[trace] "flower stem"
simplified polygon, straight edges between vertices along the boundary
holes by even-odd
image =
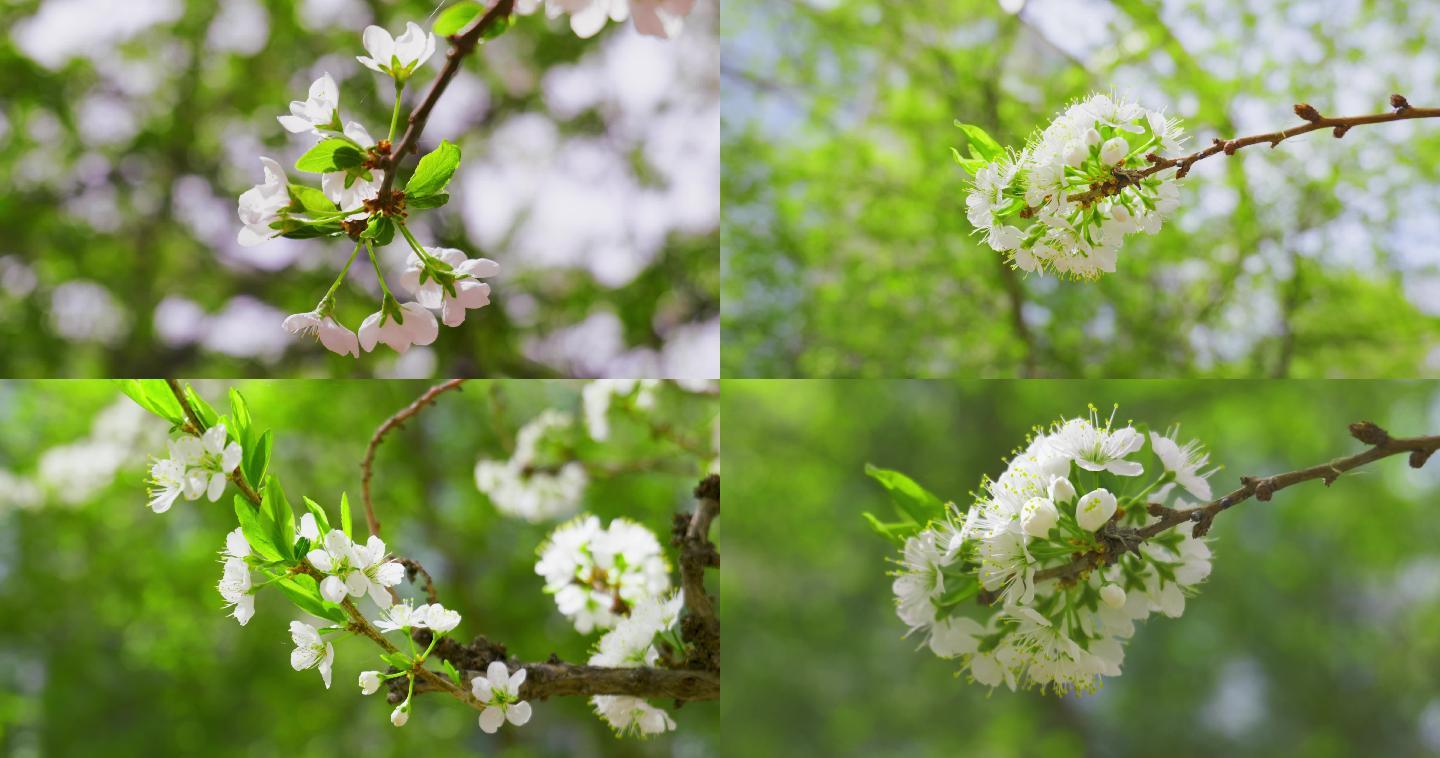
[[[370,260],[379,280],[380,285],[385,296],[393,300],[393,296],[388,288],[386,281],[372,246],[367,242],[364,243]]]
[[[387,140],[393,142],[399,119],[401,103],[401,97],[404,87],[404,82],[399,79],[395,79],[395,100],[389,132]]]
[[[362,243],[357,243],[349,258],[334,282],[331,286],[322,300],[322,303],[328,301],[332,300],[335,293],[343,282],[350,268],[357,256]]]
[[[396,225],[400,230],[402,234],[415,252],[428,264],[433,258],[418,242],[402,221],[397,220]]]

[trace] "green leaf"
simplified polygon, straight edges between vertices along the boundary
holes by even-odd
[[[871,513],[865,512],[861,514],[878,534],[899,544],[903,544],[906,538],[919,529],[919,525],[911,521],[886,523],[881,521]]]
[[[957,120],[955,124],[964,134],[968,140],[972,154],[986,161],[991,162],[1003,157],[1005,153],[1004,148],[979,126],[963,123]]]
[[[381,654],[380,658],[392,667],[403,670],[410,668],[411,664],[411,660],[399,652]]]
[[[358,167],[363,163],[364,157],[359,149],[349,139],[331,138],[318,143],[303,155],[295,164],[297,170],[312,173],[324,173]]]
[[[294,513],[277,478],[272,475],[267,478],[262,499],[261,514],[262,522],[271,539],[283,558],[293,561]]]
[[[898,513],[922,526],[934,519],[942,518],[944,512],[944,503],[937,497],[926,490],[907,476],[899,472],[880,468],[866,464],[865,473],[875,479],[888,490]]]
[[[365,231],[361,234],[361,238],[373,240],[377,246],[386,246],[393,240],[395,232],[394,224],[389,217],[382,216],[371,220]]]
[[[353,539],[352,532],[352,525],[351,512],[347,494],[342,492],[341,507],[341,529],[346,536]]]
[[[461,31],[484,12],[484,8],[478,3],[474,2],[461,2],[447,9],[436,18],[432,28],[436,35],[448,37]]]
[[[321,190],[304,185],[290,184],[289,188],[290,196],[307,212],[311,214],[333,213],[339,208],[323,194]]]
[[[247,405],[240,393],[234,387],[228,391],[231,405],[231,416],[234,428],[229,430],[244,448],[247,442],[247,437],[251,429],[252,419]]]
[[[513,14],[495,20],[481,35],[481,41],[487,41],[498,37],[505,33],[514,23],[514,15]]]
[[[441,659],[442,668],[455,684],[459,685],[462,683],[460,674],[450,662],[448,659]]]
[[[461,151],[457,146],[446,140],[420,160],[405,189],[407,198],[411,196],[423,197],[438,194],[444,190],[460,163]]]
[[[242,443],[243,450],[241,470],[246,480],[253,485],[257,483],[264,484],[273,447],[274,436],[272,432],[267,430],[252,443]]]
[[[292,239],[307,239],[336,236],[344,232],[339,224],[332,223],[322,224],[309,224],[296,221],[292,219],[286,221],[282,226],[281,236]]]
[[[341,606],[325,601],[319,591],[318,585],[313,577],[304,573],[279,579],[278,586],[296,605],[309,614],[343,625],[349,621]]]
[[[412,198],[407,196],[406,201],[407,208],[414,209],[426,209],[438,207],[445,205],[449,199],[449,195],[445,193],[427,195]]]
[[[183,391],[192,408],[202,423],[207,429],[213,426],[220,420],[220,416],[214,408],[200,396],[188,384],[183,387]]]
[[[272,539],[270,532],[260,514],[252,504],[242,496],[237,494],[234,498],[234,506],[236,515],[243,534],[255,554],[268,561],[278,561],[283,559]]]
[[[318,503],[307,497],[302,498],[309,512],[315,517],[320,534],[323,535],[330,531],[328,517],[323,508]]]
[[[950,149],[955,160],[962,168],[973,176],[981,169],[988,164],[986,160],[963,157],[957,148],[951,147]]]
[[[119,388],[136,403],[146,410],[176,425],[183,423],[184,419],[182,411],[167,383],[161,379],[127,379],[118,381]]]

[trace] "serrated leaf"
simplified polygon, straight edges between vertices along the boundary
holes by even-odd
[[[365,159],[359,149],[350,140],[339,138],[331,138],[318,143],[298,159],[294,167],[300,171],[312,173],[323,173],[343,170],[360,166]]]
[[[339,209],[321,190],[309,186],[294,184],[288,185],[291,197],[307,212],[313,214],[332,213]]]
[[[308,510],[315,517],[320,534],[323,535],[330,531],[330,527],[327,515],[322,507],[312,499],[304,496],[303,500]]]
[[[942,518],[944,512],[944,503],[937,497],[926,490],[907,476],[897,471],[879,468],[867,463],[865,472],[887,489],[899,515],[909,519],[922,526],[934,519]]]
[[[277,583],[280,588],[296,605],[309,614],[343,625],[348,622],[346,615],[338,605],[325,601],[321,595],[318,586],[313,577],[303,573],[283,578]]]
[[[413,198],[407,197],[406,202],[407,208],[416,209],[426,209],[439,207],[448,203],[449,195],[445,193],[427,195]]]
[[[439,194],[444,190],[460,163],[461,151],[457,146],[446,140],[421,159],[406,185],[405,192],[407,198],[411,196],[421,197]]]
[[[437,17],[432,27],[436,35],[448,37],[457,33],[465,28],[484,12],[484,7],[475,2],[461,2],[447,9]]]
[[[1004,156],[1004,148],[981,127],[971,124],[963,123],[957,120],[953,124],[963,132],[969,142],[972,153],[988,162],[994,161]]]

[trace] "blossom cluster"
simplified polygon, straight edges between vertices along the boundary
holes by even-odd
[[[663,38],[673,38],[681,32],[684,20],[693,10],[697,0],[516,0],[515,11],[522,15],[530,15],[543,8],[550,18],[569,13],[572,30],[580,38],[591,38],[603,29],[607,21],[624,22],[628,17],[633,19],[635,27],[641,34]]]
[[[683,591],[677,591],[668,597],[652,595],[637,603],[630,614],[602,637],[589,661],[589,665],[619,668],[632,668],[654,665],[661,657],[660,646],[667,644],[665,638],[673,636],[683,604]],[[675,729],[675,723],[666,711],[652,705],[643,698],[620,695],[597,695],[591,697],[591,703],[597,713],[620,734],[654,735]]]
[[[541,545],[535,571],[545,579],[545,592],[553,594],[558,610],[571,620],[578,632],[587,634],[597,629],[610,629],[640,603],[663,594],[670,589],[669,567],[656,535],[644,526],[626,518],[617,518],[604,528],[596,516],[584,515],[556,528]]]
[[[654,407],[655,393],[661,382],[654,379],[600,379],[588,383],[582,391],[582,402],[587,430],[591,438],[600,442],[607,441],[610,433],[609,416],[612,400],[617,397],[629,399],[636,409],[648,410]]]
[[[957,659],[973,680],[988,686],[1037,687],[1059,691],[1092,691],[1102,676],[1118,675],[1134,623],[1156,612],[1175,618],[1183,613],[1186,597],[1210,572],[1211,552],[1189,523],[1154,536],[1110,563],[1073,576],[1036,580],[1040,571],[1069,564],[1077,552],[1099,552],[1106,541],[1159,520],[1149,510],[1150,503],[1209,501],[1208,456],[1197,442],[1177,443],[1178,430],[1148,434],[1151,463],[1159,462],[1160,472],[1144,484],[1146,461],[1140,460],[1148,436],[1133,427],[1100,420],[1092,407],[1090,417],[1060,420],[1047,429],[1036,429],[1026,449],[1018,450],[998,479],[984,481],[975,502],[965,511],[948,505],[943,516],[907,538],[893,586],[900,618],[940,657]],[[975,597],[982,591],[995,600],[986,619],[974,619]]]
[[[509,459],[503,461],[484,459],[478,461],[474,473],[477,488],[488,497],[502,513],[534,522],[567,517],[576,512],[590,479],[583,464],[573,460],[559,460],[555,454],[556,449],[565,450],[567,437],[576,424],[572,414],[554,409],[546,409],[517,432],[515,449]]]
[[[165,513],[182,494],[188,500],[196,500],[203,496],[212,502],[217,501],[225,490],[227,478],[241,464],[242,448],[229,438],[224,424],[216,424],[199,437],[183,434],[169,440],[167,458],[155,461],[150,468],[150,497],[149,506],[155,513]]]
[[[1137,172],[1152,167],[1146,155],[1175,153],[1185,138],[1178,121],[1122,98],[1097,94],[1072,104],[1043,130],[1035,134],[1019,153],[1004,153],[997,146],[975,150],[973,146],[992,142],[974,126],[964,125],[977,159],[965,162],[974,169],[974,180],[966,201],[968,218],[992,249],[1001,252],[1014,267],[1028,272],[1050,271],[1074,279],[1090,279],[1116,270],[1118,251],[1124,237],[1137,231],[1153,234],[1179,205],[1176,171],[1173,167],[1143,177]]]
[[[421,246],[406,224],[407,210],[438,207],[449,200],[443,191],[460,163],[460,149],[446,141],[422,159],[403,190],[380,198],[398,121],[401,95],[407,82],[435,53],[436,37],[411,21],[397,38],[378,26],[366,27],[361,38],[367,55],[356,58],[364,66],[393,80],[396,94],[395,111],[387,138],[376,140],[362,123],[341,118],[339,86],[328,72],[311,83],[306,100],[291,102],[288,114],[276,117],[288,132],[313,136],[317,141],[295,164],[298,171],[320,174],[320,188],[290,183],[280,162],[261,156],[264,180],[239,196],[238,215],[243,225],[238,240],[244,246],[257,246],[278,235],[294,238],[349,237],[357,243],[341,273],[313,310],[288,316],[282,326],[291,333],[314,335],[328,351],[356,357],[382,343],[401,353],[413,345],[428,345],[436,340],[440,329],[432,311],[439,310],[445,326],[462,325],[467,311],[489,305],[490,286],[481,280],[499,274],[499,263],[485,258],[470,258],[458,249]],[[374,266],[383,294],[378,310],[363,320],[357,333],[334,317],[337,291],[363,246]],[[397,280],[416,299],[401,303],[391,291],[373,251],[400,236],[412,250]]]

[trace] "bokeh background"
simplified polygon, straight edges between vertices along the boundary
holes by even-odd
[[[1211,535],[1215,570],[1179,619],[1155,617],[1137,626],[1120,676],[1108,679],[1094,696],[1065,698],[987,689],[954,676],[955,665],[917,647],[895,615],[888,561],[898,553],[863,521],[861,512],[891,513],[888,495],[862,472],[867,462],[904,471],[941,497],[965,504],[983,475],[997,476],[1030,427],[1119,402],[1119,417],[1160,427],[1173,423],[1207,444],[1222,470],[1210,479],[1219,493],[1238,487],[1239,476],[1279,473],[1360,451],[1346,424],[1368,418],[1403,436],[1440,433],[1440,387],[1433,383],[1329,382],[1124,382],[726,381],[724,399],[729,528],[721,594],[730,656],[722,700],[726,752],[733,755],[1098,756],[1415,756],[1440,754],[1440,512],[1440,466],[1411,470],[1402,455],[1369,465],[1326,488],[1316,481],[1285,490],[1268,503],[1249,501],[1216,519]]]
[[[437,106],[419,145],[423,154],[445,137],[460,145],[465,156],[447,207],[412,215],[420,240],[500,261],[491,305],[425,349],[344,359],[280,329],[284,315],[313,309],[352,249],[340,240],[277,240],[253,249],[237,245],[236,198],[261,178],[260,154],[290,167],[315,138],[287,133],[275,120],[325,71],[339,82],[341,114],[384,136],[394,100],[390,81],[360,66],[361,30],[372,22],[398,33],[407,21],[428,23],[447,4],[428,0],[10,0],[0,5],[0,324],[0,376],[199,376],[718,376],[718,2],[701,0],[677,40],[640,37],[630,24],[611,24],[594,40],[578,40],[564,21],[531,16],[469,58]],[[361,259],[341,293],[337,315],[353,329],[379,305],[379,281]],[[416,103],[444,58],[445,41],[408,90],[408,105]],[[403,240],[384,249],[382,263],[392,285],[406,255]]]
[[[474,711],[442,696],[420,696],[405,728],[392,727],[383,694],[363,697],[355,684],[359,671],[380,668],[376,647],[362,639],[337,640],[333,689],[325,691],[317,673],[290,669],[288,622],[305,616],[273,589],[257,596],[255,617],[243,628],[227,616],[216,588],[225,533],[235,527],[230,488],[219,503],[181,501],[161,516],[146,508],[145,469],[149,456],[164,456],[167,423],[141,411],[109,382],[0,382],[0,653],[0,756],[116,755],[333,756],[337,755],[706,756],[718,753],[719,704],[698,702],[671,712],[680,729],[649,741],[619,739],[576,697],[533,703],[535,716],[523,729],[506,728],[492,738],[479,729]],[[552,651],[569,661],[584,661],[596,638],[579,635],[556,610],[534,570],[535,549],[553,526],[503,517],[475,487],[472,472],[478,457],[506,458],[501,440],[546,407],[579,413],[579,382],[470,382],[387,437],[376,458],[372,490],[388,547],[418,560],[434,575],[442,603],[463,613],[458,639],[485,634],[525,660],[544,660]],[[244,393],[257,424],[277,434],[271,466],[295,506],[308,494],[337,517],[340,492],[349,492],[359,532],[364,533],[358,466],[375,427],[426,389],[427,382],[326,381],[198,383],[196,389],[219,408],[230,385]],[[611,477],[594,476],[581,507],[605,520],[623,515],[644,523],[667,543],[672,516],[694,507],[690,492],[706,465],[650,438],[642,427],[617,411],[608,443],[583,446],[581,459],[598,465],[643,460],[657,462],[648,470]],[[708,446],[719,400],[663,388],[653,419]],[[420,589],[402,585],[409,596],[424,597]]]
[[[1272,149],[1254,148],[1199,163],[1182,186],[1182,208],[1158,236],[1127,239],[1116,272],[1090,285],[1007,270],[998,255],[973,236],[963,211],[967,177],[950,158],[949,146],[964,144],[952,120],[976,123],[1016,148],[1075,97],[1113,90],[1183,119],[1194,149],[1215,138],[1273,131],[1299,122],[1291,107],[1302,100],[1333,116],[1383,112],[1393,91],[1418,104],[1440,104],[1440,4],[1335,0],[912,0],[897,4],[855,0],[729,0],[723,20],[723,365],[727,376],[1056,377],[1318,377],[1405,378],[1440,374],[1440,122],[1425,120],[1354,129],[1343,141],[1317,131]]]

